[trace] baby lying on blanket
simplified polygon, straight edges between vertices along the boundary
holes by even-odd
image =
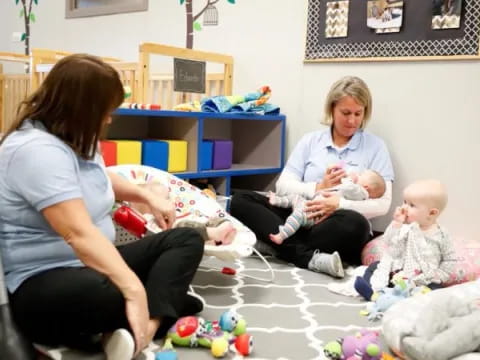
[[[463,354],[480,351],[480,297],[475,298],[446,295],[442,296],[434,297],[431,303],[420,314],[416,322],[413,336],[405,337],[402,341],[402,350],[411,360],[447,360]]]
[[[188,217],[178,219],[173,223],[173,228],[184,227],[195,228],[200,234],[207,245],[227,245],[233,242],[237,233],[231,221],[227,219],[218,217],[212,218],[207,221],[202,221],[203,219]],[[147,187],[155,194],[160,197],[169,198],[169,191],[165,186],[159,183],[148,183],[150,184],[140,185]],[[149,211],[148,206],[140,203],[131,203],[131,207],[141,214],[147,214]],[[162,230],[154,223],[152,224],[156,231],[160,231]]]

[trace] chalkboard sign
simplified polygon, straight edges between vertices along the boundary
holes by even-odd
[[[333,7],[333,0],[308,0],[308,19],[306,39],[305,62],[338,61],[371,61],[394,60],[437,60],[460,59],[480,59],[479,43],[480,33],[480,0],[453,0],[462,4],[459,27],[438,30],[433,28],[434,5],[439,0],[405,0],[396,2],[402,4],[402,26],[394,32],[380,33],[373,30],[367,26],[367,19],[369,12],[369,0],[343,0]],[[342,12],[334,20],[330,19],[332,9]],[[345,25],[345,29],[338,29],[339,20]],[[387,4],[394,0],[383,0]]]
[[[174,91],[179,92],[201,93],[204,94],[206,90],[206,63],[201,61],[196,61],[177,58],[174,58]]]

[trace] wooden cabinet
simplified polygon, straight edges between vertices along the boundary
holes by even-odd
[[[211,178],[218,191],[223,194],[229,196],[233,181],[236,187],[258,190],[264,190],[269,187],[274,178],[282,171],[284,165],[285,141],[285,124],[286,120],[284,115],[251,115],[226,113],[183,112],[128,109],[118,109],[115,113],[107,135],[108,139],[160,139],[183,140],[188,141],[187,160],[187,171],[174,174],[182,179],[205,178]],[[231,140],[233,144],[232,168],[221,170],[200,170],[200,159],[202,150],[201,143],[205,139],[222,139]]]

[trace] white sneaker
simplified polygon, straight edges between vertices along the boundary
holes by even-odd
[[[325,273],[338,278],[343,278],[345,275],[342,263],[340,256],[338,252],[334,252],[333,254],[322,253],[317,249],[314,253],[308,265],[308,269],[317,272]]]
[[[132,360],[135,350],[135,343],[132,335],[125,329],[117,329],[110,335],[109,335],[104,344],[104,350],[107,360]]]

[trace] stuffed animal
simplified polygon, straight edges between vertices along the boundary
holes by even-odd
[[[366,329],[363,329],[354,335],[350,335],[336,341],[327,343],[324,348],[324,353],[327,358],[333,360],[380,360],[382,355],[380,349],[378,337],[379,337],[379,333],[375,331],[371,331]]]
[[[251,336],[246,333],[246,321],[237,313],[229,309],[222,314],[219,321],[207,321],[200,317],[190,316],[180,318],[169,330],[167,334],[167,339],[175,345],[186,347],[194,347],[199,346],[211,349],[211,352],[214,357],[223,357],[229,349],[243,355],[248,355],[251,351],[253,345]]]
[[[395,284],[393,288],[386,288],[380,291],[372,296],[372,302],[367,304],[366,312],[369,320],[372,321],[378,320],[382,318],[385,311],[391,306],[395,303],[410,296],[411,286],[409,282],[404,280],[405,279],[398,278],[391,280]]]

